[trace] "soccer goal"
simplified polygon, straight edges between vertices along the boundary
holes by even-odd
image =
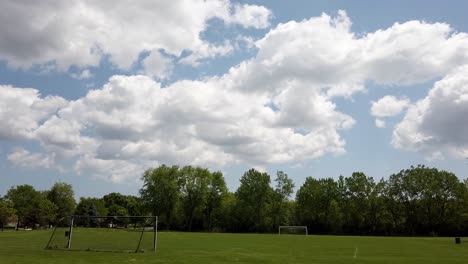
[[[158,216],[71,216],[60,219],[54,228],[45,249],[98,251],[125,252],[146,252],[151,251],[155,252],[157,248],[157,240]]]
[[[281,235],[287,234],[292,235],[308,235],[308,231],[307,226],[279,226],[278,230],[278,234]]]

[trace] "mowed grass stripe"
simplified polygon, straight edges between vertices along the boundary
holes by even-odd
[[[453,238],[416,238],[394,237],[362,237],[340,236],[301,236],[265,234],[233,234],[162,232],[158,234],[158,250],[156,254],[150,252],[142,253],[121,253],[43,250],[50,236],[51,231],[23,231],[19,232],[9,231],[0,233],[0,264],[21,263],[406,263],[410,264],[443,263],[467,263],[468,255],[468,243],[456,245]],[[103,246],[116,246],[132,249],[136,246],[133,235],[128,232],[112,232],[110,238],[107,230],[94,230],[86,234],[86,239],[91,239],[95,243],[101,241]],[[77,232],[74,236],[72,243],[88,243],[80,239]],[[106,236],[112,241],[106,241],[101,240]],[[358,252],[354,258],[356,247]]]

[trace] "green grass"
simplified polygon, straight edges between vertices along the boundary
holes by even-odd
[[[328,236],[281,236],[269,234],[224,234],[161,232],[158,236],[159,240],[157,253],[122,253],[46,250],[43,249],[49,238],[51,231],[7,231],[0,234],[0,264],[20,263],[68,263],[213,263],[415,263],[446,263],[450,264],[467,263],[468,257],[468,243],[456,245],[453,238],[424,238],[372,237]],[[98,231],[96,235],[96,242],[101,237],[108,235],[103,231]],[[129,247],[133,246],[135,241],[126,241]],[[357,258],[353,257],[357,247]],[[113,244],[119,237],[113,237]]]

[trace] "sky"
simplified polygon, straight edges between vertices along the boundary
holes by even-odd
[[[66,1],[48,0],[43,1],[1,1],[0,10],[0,197],[14,185],[29,184],[40,190],[47,189],[58,181],[72,184],[77,197],[87,196],[98,197],[111,192],[136,195],[142,186],[141,175],[146,169],[164,164],[200,166],[223,172],[230,190],[235,191],[244,172],[250,168],[268,172],[273,178],[279,169],[287,173],[299,188],[308,176],[314,178],[349,176],[357,170],[379,180],[399,171],[420,164],[453,172],[462,180],[468,177],[468,36],[467,1],[254,1],[215,0],[167,1],[88,0]]]

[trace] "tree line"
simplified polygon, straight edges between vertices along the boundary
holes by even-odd
[[[10,188],[5,196],[0,199],[0,226],[15,222],[17,227],[27,226],[34,228],[54,225],[62,218],[73,214],[91,216],[121,216],[158,215],[162,229],[170,230],[233,232],[275,232],[280,225],[308,225],[309,233],[320,234],[385,235],[468,235],[468,180],[461,181],[453,173],[423,166],[412,167],[391,175],[387,179],[375,180],[361,172],[356,172],[348,177],[341,176],[337,179],[308,177],[292,198],[295,186],[291,178],[282,171],[278,171],[273,179],[269,174],[252,169],[246,171],[240,179],[240,185],[235,192],[229,192],[222,172],[212,172],[205,168],[188,166],[162,166],[146,170],[141,178],[143,183],[138,196],[111,193],[99,198],[83,197],[76,203],[72,186],[65,183],[55,183],[50,190],[38,191],[29,185],[21,185]]]

